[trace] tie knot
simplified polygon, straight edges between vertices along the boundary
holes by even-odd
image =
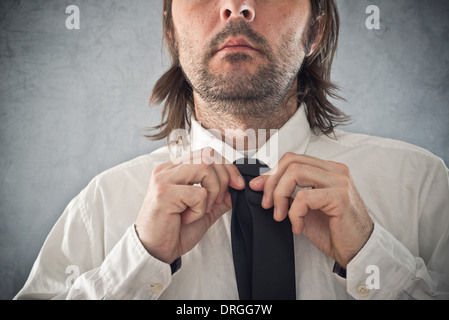
[[[270,169],[267,165],[257,159],[249,158],[242,158],[235,161],[234,162],[234,163],[240,172],[243,176],[257,177],[269,171]]]

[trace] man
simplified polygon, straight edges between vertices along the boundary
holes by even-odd
[[[337,43],[339,22],[337,8],[333,0],[278,0],[274,1],[236,0],[207,1],[164,0],[164,31],[174,66],[158,81],[153,91],[152,102],[165,102],[160,131],[150,137],[157,139],[168,138],[170,145],[100,174],[70,203],[45,242],[27,282],[16,299],[244,299],[236,262],[238,246],[232,229],[237,210],[236,194],[240,191],[254,191],[264,195],[255,205],[267,210],[273,208],[270,220],[289,224],[283,235],[293,235],[294,293],[296,299],[449,299],[449,197],[448,170],[441,160],[425,150],[401,142],[347,133],[334,129],[347,118],[327,100],[335,94],[335,87],[330,81],[330,70]],[[267,165],[268,172],[245,181],[238,165],[241,158],[253,158]],[[289,266],[282,265],[266,276],[267,280],[283,275]],[[279,252],[289,250],[277,246]]]

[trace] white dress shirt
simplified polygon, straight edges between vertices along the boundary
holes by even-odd
[[[333,272],[334,260],[320,251],[303,235],[294,235],[297,299],[449,299],[449,196],[448,169],[440,158],[418,147],[399,141],[337,131],[335,139],[322,135],[316,135],[311,132],[304,110],[300,108],[296,114],[263,146],[253,156],[273,168],[286,151],[343,163],[349,167],[356,186],[375,224],[374,231],[366,244],[347,267],[346,279]],[[238,299],[231,247],[230,224],[231,211],[227,213],[212,226],[194,249],[182,256],[182,267],[172,275],[170,266],[149,255],[137,237],[134,224],[146,193],[152,170],[160,164],[171,160],[173,149],[164,147],[146,155],[142,156],[108,170],[95,177],[81,193],[72,200],[49,234],[37,258],[26,283],[14,299]],[[231,161],[241,158],[241,154],[193,121],[190,138],[189,151],[199,150],[207,146],[212,147]],[[270,141],[277,142],[277,152],[267,152]]]

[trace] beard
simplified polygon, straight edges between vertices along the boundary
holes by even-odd
[[[297,76],[305,56],[303,39],[295,41],[292,32],[284,35],[277,53],[276,54],[266,39],[257,33],[244,21],[231,21],[216,35],[206,44],[199,57],[194,52],[190,44],[177,38],[178,54],[179,52],[179,43],[185,51],[187,59],[186,63],[181,63],[181,68],[189,84],[207,105],[209,109],[217,114],[226,114],[234,116],[250,116],[254,118],[265,118],[272,115],[284,106],[288,94]],[[243,52],[229,53],[222,57],[223,62],[234,65],[232,69],[222,74],[211,74],[209,63],[216,53],[216,48],[231,36],[237,37],[244,35],[258,50],[264,62],[257,67],[253,74],[240,69],[239,64],[250,63],[254,58],[250,55]]]

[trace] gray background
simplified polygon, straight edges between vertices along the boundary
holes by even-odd
[[[162,40],[161,15],[162,1],[158,0],[16,1],[0,0],[0,299],[11,299],[23,285],[42,244],[51,228],[70,200],[98,173],[117,164],[153,150],[164,142],[151,142],[143,137],[146,127],[159,124],[161,107],[149,107],[147,102],[154,84],[170,63],[161,47]],[[348,102],[337,102],[338,106],[353,117],[353,122],[345,130],[404,140],[425,148],[449,162],[449,94],[447,90],[449,61],[449,1],[439,0],[423,1],[419,0],[371,1],[338,1],[342,19],[341,40],[332,78],[343,88],[342,94]],[[366,7],[371,4],[379,6],[381,14],[381,30],[369,30],[365,27]],[[72,4],[78,5],[81,12],[81,30],[67,30],[65,8]]]

